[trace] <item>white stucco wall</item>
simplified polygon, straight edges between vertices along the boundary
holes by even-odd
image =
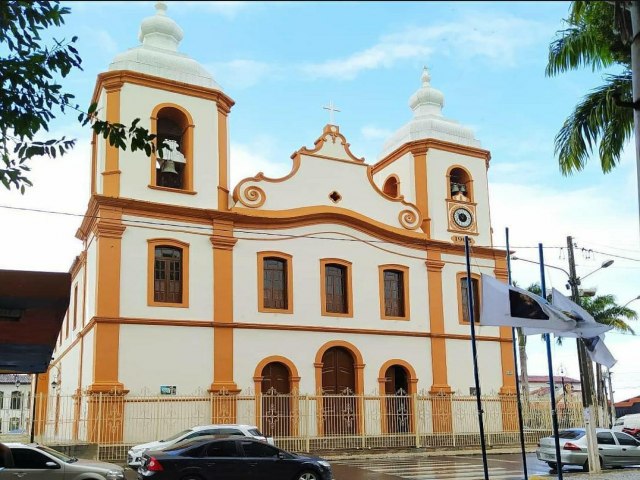
[[[354,229],[336,225],[317,225],[293,229],[270,231],[270,236],[254,235],[264,240],[239,240],[234,249],[234,320],[238,322],[296,325],[328,326],[345,328],[414,331],[428,331],[428,316],[427,279],[424,252],[383,242]],[[257,254],[261,251],[279,251],[293,256],[293,314],[267,313],[258,312],[258,275]],[[351,262],[352,280],[353,318],[321,316],[320,260],[324,258],[337,258]],[[410,320],[382,320],[380,313],[380,290],[378,265],[399,264],[409,268]],[[310,234],[325,238],[332,237],[338,240],[295,238],[289,240],[269,241],[276,238],[272,234],[294,235],[298,236]],[[371,244],[351,240],[355,239],[370,240]]]
[[[176,385],[178,395],[201,393],[213,382],[213,329],[204,327],[159,326],[139,325],[120,325],[119,365],[119,378],[132,395],[145,393],[149,395],[159,395],[161,385]]]
[[[56,390],[56,394],[59,388],[60,395],[65,396],[73,395],[78,387],[80,360],[80,342],[77,342],[73,347],[67,351],[60,361],[56,363],[60,370],[60,376],[58,380],[59,385]],[[57,368],[52,368],[50,371],[49,380],[50,384],[58,374]],[[49,392],[52,393],[54,392],[49,384]]]
[[[458,296],[458,282],[457,275],[462,272],[466,276],[465,256],[443,255],[442,259],[445,263],[442,273],[443,290],[444,294],[443,303],[445,323],[445,329],[447,333],[467,335],[470,334],[470,329],[468,324],[460,324],[459,319]],[[472,258],[472,274],[480,274],[484,273],[488,275],[494,276],[494,261],[487,259]],[[476,335],[494,336],[499,337],[499,327],[477,325],[476,330]],[[473,300],[481,302],[482,298]]]
[[[121,108],[121,123],[128,125],[136,118],[140,119],[139,126],[150,129],[150,117],[154,108],[161,103],[171,103],[179,105],[189,112],[194,122],[193,179],[193,190],[198,193],[193,195],[155,190],[148,187],[150,180],[150,160],[143,151],[132,152],[128,150],[119,152],[119,166],[121,171],[120,190],[121,197],[142,199],[155,202],[205,208],[217,208],[218,164],[218,129],[217,120],[218,116],[216,103],[212,101],[163,90],[158,90],[143,86],[124,83],[120,94]],[[100,138],[99,143],[107,141]]]
[[[416,204],[415,181],[415,176],[413,155],[409,152],[404,155],[378,172],[374,176],[374,181],[382,191],[386,179],[394,173],[400,180],[399,193],[404,196],[404,200]]]
[[[430,363],[431,353],[429,340],[424,338],[325,332],[289,332],[281,330],[259,330],[239,329],[234,332],[234,378],[241,389],[254,389],[253,377],[257,364],[269,355],[278,355],[286,357],[295,365],[300,376],[299,392],[314,394],[317,390],[314,362],[316,354],[323,345],[330,341],[341,340],[351,343],[361,352],[365,366],[363,372],[364,380],[364,394],[379,394],[378,378],[380,369],[385,362],[392,359],[404,360],[411,364],[415,370],[418,381],[418,390],[430,388],[432,377]]]
[[[446,343],[448,378],[449,384],[454,392],[464,395],[469,395],[469,387],[474,387],[472,348],[470,340],[460,340],[448,339]],[[479,376],[482,394],[497,394],[502,384],[502,374],[500,348],[500,342],[492,341],[477,341]]]
[[[448,231],[448,215],[446,202],[448,185],[446,176],[448,168],[454,165],[461,165],[469,171],[473,179],[474,201],[477,205],[476,210],[478,234],[472,236],[476,245],[487,246],[492,245],[490,226],[489,203],[486,166],[484,160],[476,157],[468,157],[460,154],[443,151],[431,148],[427,154],[427,177],[429,204],[429,213],[431,220],[431,238],[441,240],[450,241],[453,234]]]
[[[122,237],[121,252],[121,283],[120,316],[125,317],[194,320],[211,320],[213,315],[213,251],[210,239],[211,231],[206,228],[191,229],[192,233],[187,233],[191,225],[175,221],[170,221],[172,231],[154,230],[147,228],[136,228],[135,223],[127,227]],[[185,308],[179,307],[147,306],[148,270],[148,240],[159,238],[177,240],[189,244],[189,306]],[[141,220],[145,222],[153,221],[147,218],[124,216],[122,220]],[[149,223],[144,223],[145,227],[150,227]]]
[[[93,376],[94,356],[94,330],[92,329],[87,332],[83,339],[82,368],[82,383],[83,389],[92,383]]]

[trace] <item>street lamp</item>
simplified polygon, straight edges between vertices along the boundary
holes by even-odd
[[[51,383],[51,387],[55,392],[57,388],[61,386],[61,371],[59,365],[53,365],[51,368],[56,370],[56,373]]]
[[[621,309],[623,309],[631,303],[635,301],[640,299],[640,295],[639,295],[634,298],[630,300],[621,307]]]

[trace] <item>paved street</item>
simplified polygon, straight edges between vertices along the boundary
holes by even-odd
[[[449,479],[480,480],[484,478],[483,472],[482,459],[480,455],[458,455],[426,456],[421,454],[409,455],[404,454],[400,455],[383,454],[375,458],[358,458],[335,460],[331,461],[335,480],[444,480]],[[520,454],[490,454],[488,458],[489,476],[491,480],[520,480],[524,478],[522,471]],[[527,459],[529,476],[550,474],[547,464],[538,461],[533,453],[529,453]],[[576,467],[565,467],[565,477],[581,478],[589,478],[588,474],[583,474],[581,469]],[[127,480],[136,480],[136,475],[132,470],[127,469]],[[609,470],[608,472],[623,473]]]

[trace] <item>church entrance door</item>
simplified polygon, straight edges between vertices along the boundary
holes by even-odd
[[[409,433],[411,424],[410,417],[411,413],[410,406],[410,399],[408,396],[408,375],[406,371],[402,366],[396,365],[392,365],[387,370],[385,374],[386,413],[387,419],[387,428],[389,433]]]
[[[291,400],[290,395],[291,391],[289,370],[283,363],[277,362],[271,362],[264,367],[262,371],[261,393],[262,395],[262,423],[263,433],[267,436],[281,437],[290,435],[290,426]]]
[[[349,351],[340,347],[332,347],[325,352],[322,358],[323,423],[325,435],[347,435],[357,433],[357,417],[355,393],[355,370],[353,357]]]

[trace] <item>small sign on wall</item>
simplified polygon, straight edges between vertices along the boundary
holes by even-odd
[[[160,394],[163,395],[176,395],[176,386],[165,385],[161,385],[160,388]]]

